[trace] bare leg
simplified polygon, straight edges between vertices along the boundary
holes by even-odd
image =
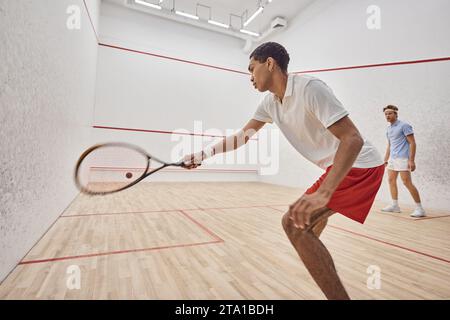
[[[326,219],[334,213],[334,212],[326,208],[316,214],[317,217],[308,228],[304,230],[296,228],[293,221],[289,217],[289,213],[285,214],[282,219],[282,225],[289,239],[311,275],[322,291],[328,299],[339,300],[345,300],[350,299],[340,280],[336,270],[331,256],[326,248],[318,237],[322,231],[326,224]]]
[[[403,171],[399,173],[404,184],[409,191],[411,195],[416,203],[420,203],[421,201],[419,193],[417,189],[413,183],[412,182],[411,173],[408,171]]]
[[[398,200],[398,192],[397,183],[396,183],[399,172],[398,171],[388,170],[388,181],[389,183],[391,196],[393,200]]]

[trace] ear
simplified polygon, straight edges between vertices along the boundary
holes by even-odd
[[[275,68],[275,61],[272,57],[268,57],[266,62],[269,70],[271,73]]]

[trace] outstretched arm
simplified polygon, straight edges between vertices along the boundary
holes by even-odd
[[[258,131],[263,127],[265,123],[254,119],[251,119],[243,128],[234,134],[225,138],[213,146],[212,147],[214,156],[216,154],[223,153],[235,150],[247,143],[250,138]]]
[[[199,152],[188,155],[183,159],[186,165],[186,169],[193,169],[200,165],[202,161],[217,154],[223,153],[235,150],[247,143],[249,139],[265,125],[265,123],[254,119],[251,119],[243,128],[234,134],[226,137],[214,145],[203,150]]]

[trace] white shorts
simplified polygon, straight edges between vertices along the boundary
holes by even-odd
[[[397,171],[410,171],[409,164],[409,159],[407,158],[398,158],[392,159],[392,158],[388,160],[387,168],[388,170]]]

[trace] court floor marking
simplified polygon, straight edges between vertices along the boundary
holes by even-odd
[[[88,254],[82,255],[64,257],[24,261],[20,262],[19,265],[23,265],[36,263],[51,262],[57,261],[90,257],[126,253],[157,250],[181,247],[197,246],[202,245],[220,243],[225,241],[222,239],[209,229],[196,220],[189,214],[185,211],[204,211],[214,209],[219,210],[249,208],[260,208],[264,207],[284,213],[286,211],[274,207],[280,205],[267,205],[265,206],[228,207],[214,208],[204,208],[194,209],[151,211],[152,212],[178,212],[195,224],[215,239],[212,241],[189,244],[184,244],[137,249],[122,250],[109,252]],[[361,237],[383,244],[417,254],[424,256],[450,264],[450,260],[416,250],[393,243],[359,233],[340,227],[333,225],[327,225],[332,228]],[[64,216],[68,218],[73,216]],[[139,212],[143,214],[147,212]]]
[[[110,255],[130,253],[150,251],[166,249],[185,247],[189,247],[205,245],[221,243],[225,241],[218,236],[208,228],[199,222],[190,215],[180,210],[173,210],[169,212],[176,212],[196,225],[215,240],[210,241],[193,243],[189,243],[172,245],[144,248],[134,249],[120,250],[79,255],[50,258],[42,259],[28,260],[22,261],[17,265],[26,265],[39,263],[52,262],[77,259]]]
[[[80,217],[88,216],[105,215],[125,214],[148,213],[166,212],[181,211],[189,211],[204,210],[227,209],[234,209],[257,208],[264,208],[270,206],[286,206],[283,204],[275,204],[273,205],[263,205],[243,206],[221,207],[202,207],[192,208],[170,209],[154,210],[132,211],[117,212],[105,213],[89,213],[77,214],[73,215],[69,214],[62,215],[61,218]]]
[[[428,216],[416,218],[412,217],[408,217],[402,216],[397,213],[383,212],[380,210],[375,210],[374,208],[373,212],[384,216],[390,217],[403,219],[413,221],[417,221],[434,219],[445,218],[450,217],[450,214],[446,215],[434,216]]]
[[[326,225],[331,228],[335,229],[361,237],[380,243],[400,249],[404,250],[421,255],[437,260],[439,260],[450,264],[450,260],[433,255],[416,250],[393,243],[379,239],[366,235],[349,230],[341,227],[330,224]],[[285,213],[285,211],[277,208],[271,207],[270,208],[280,212]]]
[[[273,205],[263,205],[243,206],[221,207],[205,207],[173,209],[154,210],[132,211],[117,212],[105,213],[95,213],[69,214],[65,214],[59,217],[62,218],[76,217],[91,216],[111,215],[120,214],[124,214],[147,213],[161,212],[182,211],[204,210],[225,209],[234,209],[257,208],[261,208],[274,206],[290,206],[285,204],[275,204]],[[446,215],[436,216],[432,216],[419,218],[407,217],[382,212],[379,210],[373,210],[373,212],[384,216],[403,219],[411,221],[416,221],[436,219],[442,218],[446,218],[450,217],[450,214]]]

